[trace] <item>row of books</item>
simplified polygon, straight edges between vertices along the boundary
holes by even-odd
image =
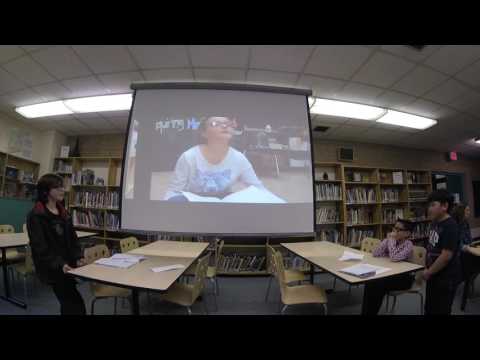
[[[118,215],[113,213],[106,213],[105,216],[106,224],[106,228],[110,230],[119,230],[119,221],[120,219]]]
[[[317,208],[316,213],[316,224],[335,223],[340,222],[340,214],[338,209],[336,208],[320,207],[322,208]]]
[[[119,215],[112,213],[107,213],[105,214],[102,212],[94,210],[90,210],[84,211],[85,210],[73,209],[72,214],[73,222],[74,226],[82,227],[95,228],[103,228],[105,227],[109,230],[119,230]]]
[[[362,224],[370,224],[374,222],[373,219],[373,213],[372,209],[363,207],[364,208],[360,208],[350,209],[347,212],[347,224],[349,225]]]
[[[303,259],[297,256],[285,256],[283,257],[284,261],[284,265],[286,269],[294,269],[304,271],[308,270],[310,265]]]
[[[422,201],[427,201],[428,197],[428,193],[426,190],[416,189],[410,189],[409,192],[409,201],[415,202]]]
[[[75,197],[74,200],[75,206],[81,206],[89,208],[95,208],[102,209],[106,208],[111,209],[119,209],[119,191],[110,191],[106,192],[100,191],[80,191],[75,193]]]
[[[264,256],[255,255],[251,256],[235,254],[232,254],[227,256],[221,255],[219,261],[219,272],[235,272],[256,271],[260,271],[264,270],[266,257]]]
[[[335,243],[343,243],[343,234],[336,229],[322,229],[321,231],[317,231],[316,235],[316,239],[319,241],[327,241]]]
[[[404,209],[400,208],[384,208],[383,211],[383,223],[387,224],[391,224],[395,223],[398,219],[403,219],[404,217]]]
[[[373,230],[369,230],[352,228],[347,230],[347,240],[345,245],[348,246],[358,246],[360,245],[362,240],[367,237],[375,237],[375,231]]]
[[[382,192],[382,202],[384,203],[395,202],[399,202],[400,200],[400,190],[398,189],[383,189]]]
[[[316,201],[321,201],[342,200],[342,190],[340,185],[336,184],[316,184]]]
[[[420,223],[416,225],[412,234],[412,237],[415,239],[424,238],[428,237],[430,226],[428,223]]]
[[[62,160],[59,160],[56,165],[56,170],[54,171],[61,173],[66,173],[70,174],[73,172],[73,168],[72,165]]]
[[[364,187],[355,187],[347,190],[347,203],[351,204],[352,203],[375,203],[376,201],[376,194],[374,189],[368,189]]]
[[[427,183],[426,176],[424,173],[420,173],[408,172],[407,174],[407,178],[408,184],[425,183]]]

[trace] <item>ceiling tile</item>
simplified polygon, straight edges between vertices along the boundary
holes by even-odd
[[[430,55],[440,47],[440,45],[428,45],[420,51],[412,48],[405,45],[381,45],[381,49],[392,54],[401,56],[415,62],[419,62],[423,60]]]
[[[91,75],[92,74],[72,49],[67,46],[54,46],[36,52],[31,55],[34,59],[44,66],[52,75],[59,79],[66,79]]]
[[[450,79],[423,95],[424,98],[443,104],[448,104],[461,96],[468,91],[468,88],[458,82],[454,79]]]
[[[460,97],[450,103],[449,105],[456,109],[460,110],[461,111],[465,111],[467,110],[476,104],[480,103],[480,93],[479,93],[475,91],[468,91],[468,92],[464,94]]]
[[[437,51],[425,61],[425,64],[430,66],[445,73],[452,75],[463,69],[466,66],[472,63],[476,60],[480,59],[480,46],[476,45],[445,45]]]
[[[194,67],[211,67],[230,68],[228,67],[237,68],[246,68],[248,61],[248,46],[244,45],[195,45],[189,47],[192,63]]]
[[[475,87],[480,87],[480,61],[478,61],[455,75],[456,78],[463,81],[468,84]]]
[[[190,68],[183,68],[179,69],[166,69],[150,70],[146,70],[142,71],[143,74],[147,81],[193,81],[193,70]]]
[[[111,73],[121,71],[133,71],[138,70],[125,46],[121,45],[75,45],[73,48],[95,73]]]
[[[129,115],[129,111],[127,110],[125,111],[118,111],[102,112],[102,117],[109,118],[115,118],[128,117]]]
[[[71,90],[71,96],[74,97],[81,96],[79,97],[86,96],[102,95],[107,94],[106,90],[103,86],[96,78],[92,76],[92,77],[64,80],[63,79],[62,84],[70,90]]]
[[[24,56],[15,60],[4,65],[4,68],[26,83],[30,85],[38,85],[56,80],[48,74],[45,70],[28,56]]]
[[[342,100],[375,105],[376,103],[376,97],[384,90],[379,88],[361,84],[357,83],[350,82],[333,98],[338,99]]]
[[[441,82],[446,80],[448,78],[446,76],[438,72],[423,66],[417,66],[413,71],[409,73],[394,85],[393,89],[417,96],[419,96],[430,90],[441,83]]]
[[[331,98],[340,91],[343,86],[346,85],[344,81],[326,78],[316,76],[306,75],[302,75],[297,84],[297,85],[307,87],[312,89],[314,96],[318,97]]]
[[[407,113],[415,114],[415,115],[433,118],[435,118],[436,112],[435,112],[440,106],[437,104],[421,99],[419,99],[414,102],[409,104],[402,107]]]
[[[128,47],[130,50],[138,65],[142,69],[153,69],[167,67],[186,67],[190,66],[188,59],[187,49],[185,45],[129,45]]]
[[[336,128],[334,134],[336,136],[344,135],[353,136],[359,136],[368,131],[368,127],[351,126],[347,126],[343,125],[343,126]]]
[[[127,72],[123,73],[109,74],[103,75],[99,75],[100,79],[105,86],[107,90],[108,90],[112,93],[128,93],[133,91],[130,87],[132,82],[143,81],[143,78],[140,72]]]
[[[405,105],[414,101],[415,97],[406,94],[400,93],[392,90],[388,90],[376,98],[376,103],[381,106],[394,109],[400,107],[405,106]]]
[[[309,55],[314,47],[305,45],[256,45],[251,47],[251,53],[250,68],[292,72],[300,72],[304,67]]]
[[[290,86],[294,85],[297,79],[298,74],[294,73],[278,72],[274,71],[252,70],[247,71],[247,82],[266,84],[277,85],[286,85]]]
[[[349,119],[343,124],[347,126],[352,126],[364,128],[368,128],[372,127],[375,123],[374,121],[367,120],[353,119]]]
[[[320,115],[312,114],[314,121],[319,123],[332,125],[333,126],[338,126],[346,123],[350,119],[343,117],[328,116],[324,115]]]
[[[355,72],[365,61],[373,50],[360,45],[318,45],[313,55],[309,61],[305,69],[305,73],[318,75],[329,76],[342,79],[349,79]]]
[[[40,95],[29,89],[23,89],[6,95],[3,97],[7,98],[8,103],[12,108],[15,107],[28,105],[40,103],[44,101]]]
[[[84,124],[87,128],[91,129],[100,130],[110,130],[115,128],[111,122],[99,116],[95,116],[97,117],[92,117],[80,119],[76,120]]]
[[[0,45],[0,64],[7,62],[20,56],[25,54],[25,53],[19,46],[11,45]]]
[[[122,130],[126,130],[128,123],[128,117],[121,117],[117,118],[109,118],[110,123],[117,128]]]
[[[245,79],[245,70],[235,69],[214,69],[196,68],[195,70],[194,68],[195,78],[198,81],[233,81],[238,82],[236,81],[243,82]]]
[[[48,101],[67,98],[72,97],[71,91],[65,87],[65,86],[58,82],[50,83],[33,87],[33,89],[43,97],[45,101]]]
[[[353,78],[352,80],[382,87],[389,87],[415,66],[415,64],[395,56],[382,52],[376,52],[369,60],[359,71]]]
[[[25,86],[22,82],[18,80],[13,76],[9,73],[1,68],[0,69],[0,94],[4,94],[4,93],[21,89],[25,87]]]

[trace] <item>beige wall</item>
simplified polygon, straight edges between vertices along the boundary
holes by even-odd
[[[423,169],[461,173],[465,174],[465,195],[468,203],[473,207],[473,197],[472,180],[480,180],[480,160],[461,159],[455,162],[447,162],[444,153],[430,151],[410,149],[382,145],[339,142],[320,140],[314,140],[314,158],[315,162],[338,162],[337,157],[337,149],[342,146],[353,147],[355,155],[355,160],[354,164],[359,165],[377,167],[385,167],[389,168],[393,167],[417,169]],[[480,227],[480,218],[471,219],[471,227]]]
[[[60,156],[60,150],[62,145],[67,145],[67,137],[61,133],[54,130],[45,131],[40,134],[41,141],[42,145],[42,150],[40,156],[40,167],[39,174],[40,176],[53,170],[54,162],[54,158]]]

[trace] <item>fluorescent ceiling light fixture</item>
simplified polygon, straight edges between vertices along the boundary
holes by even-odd
[[[60,115],[71,114],[73,113],[70,109],[66,107],[63,101],[53,101],[55,102],[50,102],[31,105],[19,107],[14,110],[19,113],[23,116],[27,118],[34,118],[51,116]]]
[[[314,103],[310,110],[310,112],[314,114],[335,116],[366,120],[375,120],[385,114],[386,110],[382,108],[366,105],[340,101],[316,98]]]
[[[103,112],[104,111],[114,111],[129,110],[131,106],[132,100],[132,94],[121,94],[119,95],[110,95],[89,97],[64,100],[64,104],[75,113]]]
[[[431,119],[415,115],[405,113],[391,110],[389,110],[384,116],[377,120],[377,122],[394,125],[406,127],[415,129],[424,130],[433,126],[437,124],[436,120]]]
[[[480,137],[474,139],[475,143],[480,144]]]

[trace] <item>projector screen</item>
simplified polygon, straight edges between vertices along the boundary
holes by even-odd
[[[253,235],[313,234],[314,230],[314,199],[311,144],[307,95],[309,90],[226,85],[191,86],[170,84],[157,84],[159,88],[149,84],[133,85],[135,95],[130,117],[122,180],[121,228],[127,230],[153,231],[192,234]]]

